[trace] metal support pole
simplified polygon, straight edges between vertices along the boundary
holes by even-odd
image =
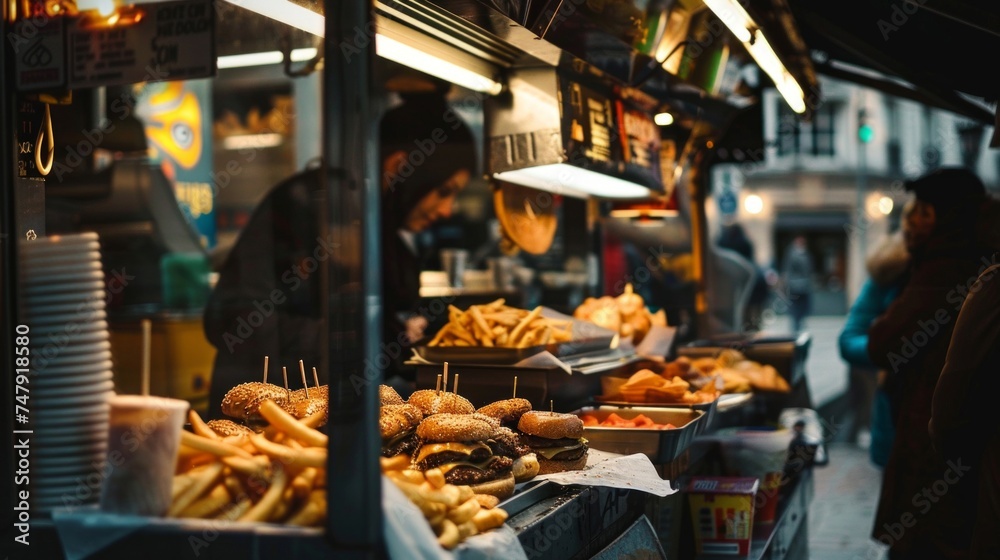
[[[374,163],[377,150],[370,99],[372,95],[371,76],[375,42],[371,3],[366,0],[343,0],[326,3],[325,34],[325,69],[323,79],[323,144],[327,219],[321,225],[322,235],[344,251],[332,256],[333,265],[321,268],[329,273],[324,293],[329,299],[323,340],[329,340],[328,372],[330,381],[329,424],[330,451],[327,489],[330,506],[326,527],[328,539],[341,557],[376,558],[382,549],[381,476],[379,461],[380,440],[377,425],[377,388],[382,374],[375,367],[381,330],[380,263],[378,176]]]

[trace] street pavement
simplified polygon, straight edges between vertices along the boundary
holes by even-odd
[[[839,437],[828,445],[830,464],[815,469],[815,495],[809,513],[809,540],[810,558],[814,560],[884,560],[886,556],[885,547],[869,538],[881,483],[881,471],[869,461],[868,452],[854,443]],[[813,337],[807,361],[806,372],[814,407],[818,409],[833,402],[847,392],[849,380],[847,364],[840,359],[837,340],[845,320],[845,316],[814,316],[806,319],[805,328]],[[776,316],[762,329],[769,334],[789,334],[790,322],[787,316]],[[837,430],[845,425],[835,416],[829,419],[828,429]]]

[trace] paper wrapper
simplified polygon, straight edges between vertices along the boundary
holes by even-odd
[[[643,454],[622,455],[591,449],[589,453],[587,466],[582,470],[565,472],[539,476],[534,480],[547,480],[562,485],[599,486],[640,491],[662,497],[678,492],[671,487],[669,481],[662,479],[648,457]]]
[[[620,345],[625,351],[633,353],[643,358],[659,362],[666,362],[666,356],[670,354],[677,331],[676,327],[664,326],[653,326],[639,344],[635,345],[631,336],[621,340]]]

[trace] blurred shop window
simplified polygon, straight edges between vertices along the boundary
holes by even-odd
[[[778,156],[794,155],[831,156],[835,155],[835,117],[837,106],[832,103],[827,103],[817,108],[811,123],[798,122],[796,116],[786,104],[782,102],[779,106],[778,113]]]

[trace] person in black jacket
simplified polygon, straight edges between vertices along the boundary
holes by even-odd
[[[286,180],[271,190],[254,212],[220,270],[219,279],[207,305],[204,318],[206,337],[218,349],[210,389],[209,417],[219,417],[222,397],[237,384],[261,380],[264,356],[270,356],[270,382],[280,384],[282,365],[298,376],[298,360],[309,366],[318,364],[322,346],[329,343],[320,339],[322,320],[319,267],[333,266],[348,253],[361,248],[338,246],[320,235],[319,210],[327,203],[318,170],[308,170]],[[380,123],[381,205],[383,324],[385,359],[378,360],[386,379],[408,373],[400,365],[409,357],[409,345],[423,337],[427,320],[418,313],[420,258],[413,236],[451,213],[456,194],[466,185],[477,164],[472,132],[446,102],[443,87],[431,93],[403,95],[404,103],[386,112]]]

